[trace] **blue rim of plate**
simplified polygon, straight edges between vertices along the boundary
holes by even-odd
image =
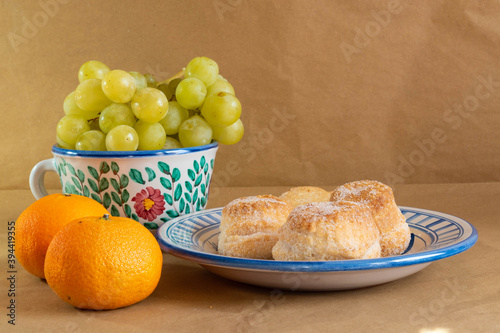
[[[201,211],[178,217],[167,222],[159,228],[156,236],[161,246],[166,252],[183,259],[203,265],[215,266],[228,268],[264,271],[313,272],[351,271],[393,268],[428,263],[455,255],[465,251],[473,246],[478,238],[477,230],[468,222],[455,216],[430,210],[400,206],[401,210],[411,227],[426,232],[432,243],[427,251],[427,246],[422,252],[402,254],[397,256],[373,259],[344,260],[332,261],[283,261],[251,259],[231,257],[200,251],[173,241],[173,232],[180,229],[184,235],[189,235],[189,241],[194,243],[194,234],[187,223],[204,228],[218,229],[217,216],[219,217],[223,207]],[[448,236],[440,244],[439,234],[431,230],[426,231],[422,226],[426,221],[444,234],[448,233],[445,227],[439,225],[448,222],[456,227],[454,230],[458,238],[450,238],[455,236]],[[412,234],[412,240],[408,248],[412,246],[414,238],[419,236]],[[197,218],[201,223],[193,223]],[[452,245],[445,245],[451,241]],[[419,220],[423,216],[427,216]]]
[[[218,142],[215,141],[209,144],[200,146],[183,148],[178,149],[158,150],[130,151],[89,151],[65,149],[58,146],[57,144],[52,146],[52,152],[59,155],[82,157],[105,158],[115,158],[138,157],[164,156],[179,155],[202,151],[206,151],[218,147]]]

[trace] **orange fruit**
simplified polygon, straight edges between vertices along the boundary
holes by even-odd
[[[66,225],[53,239],[48,249],[45,264],[45,274],[48,285],[52,288],[61,299],[78,308],[99,310],[121,308],[138,302],[149,296],[154,290],[159,282],[163,261],[162,253],[159,244],[151,232],[139,223],[129,218],[103,216],[105,217],[86,217],[75,220]]]
[[[90,198],[78,195],[57,194],[53,194],[44,197],[36,201],[23,211],[16,222],[16,257],[19,263],[30,273],[40,278],[44,278],[44,263],[46,252],[50,242],[56,233],[65,225],[71,221],[79,217],[100,215],[106,214],[107,210],[100,204],[94,200]]]

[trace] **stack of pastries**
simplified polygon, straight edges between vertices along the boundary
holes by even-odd
[[[251,196],[237,199],[228,204],[222,211],[219,241],[219,254],[236,257],[259,259],[272,259],[286,261],[316,261],[377,258],[401,254],[408,246],[411,234],[408,225],[395,202],[391,187],[376,181],[364,180],[345,184],[336,188],[332,193],[318,187],[306,186],[293,188],[278,197],[270,195]]]

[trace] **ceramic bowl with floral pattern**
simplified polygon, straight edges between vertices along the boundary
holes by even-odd
[[[218,144],[215,142],[208,145],[180,149],[125,152],[97,151],[83,151],[63,149],[56,145],[52,147],[53,158],[39,162],[32,170],[30,176],[30,187],[36,200],[48,194],[44,185],[44,176],[47,171],[57,172],[61,182],[63,193],[84,195],[102,203],[112,215],[132,218],[153,231],[169,220],[182,215],[201,210],[206,207],[209,190]]]

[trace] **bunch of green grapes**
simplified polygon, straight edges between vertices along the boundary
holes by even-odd
[[[172,78],[159,83],[152,75],[120,70],[110,70],[108,66],[98,61],[89,61],[82,65],[78,73],[79,85],[66,98],[63,104],[65,115],[57,124],[57,142],[60,147],[68,149],[103,151],[124,151],[170,149],[206,145],[215,140],[223,144],[235,144],[241,140],[244,130],[240,117],[241,113],[241,105],[231,84],[219,74],[217,62],[205,57],[197,57],[190,61],[186,68]]]

